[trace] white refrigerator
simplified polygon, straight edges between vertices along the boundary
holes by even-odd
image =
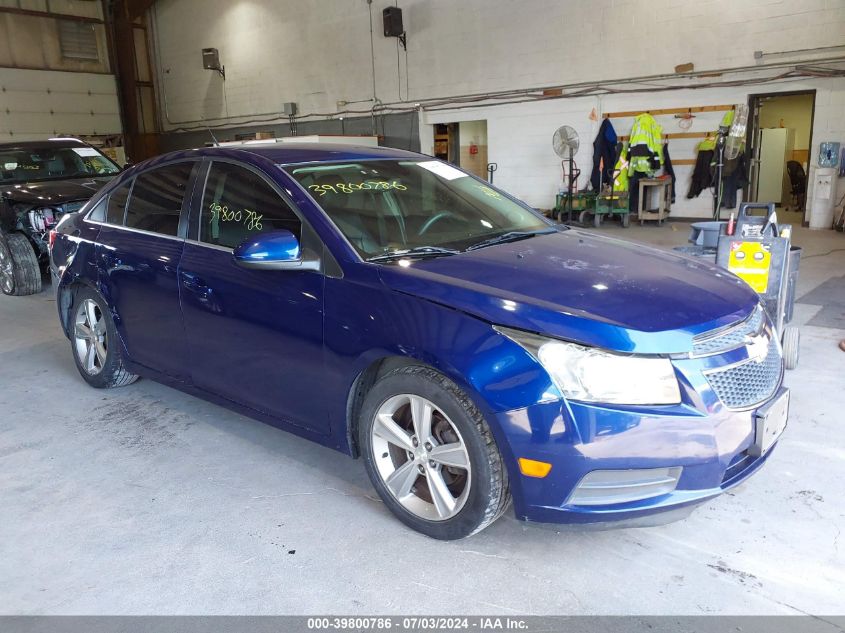
[[[774,202],[778,205],[782,205],[784,190],[789,191],[788,175],[786,169],[786,162],[792,158],[794,142],[794,130],[789,128],[762,128],[760,132],[760,157],[756,196],[757,202]]]

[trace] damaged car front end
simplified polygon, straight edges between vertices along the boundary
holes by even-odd
[[[55,139],[46,141],[0,144],[0,291],[8,295],[26,295],[41,291],[41,277],[48,269],[50,233],[64,216],[77,211],[103,186],[121,170],[116,164],[94,147],[75,139]]]

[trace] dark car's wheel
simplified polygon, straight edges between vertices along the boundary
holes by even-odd
[[[391,511],[408,526],[433,538],[448,540],[464,538],[484,529],[504,512],[510,500],[506,470],[489,428],[480,411],[457,385],[432,369],[419,366],[409,366],[396,369],[382,377],[367,394],[362,410],[359,427],[360,443],[368,474],[380,496]]]
[[[41,291],[42,285],[41,272],[37,257],[26,236],[20,233],[8,233],[0,230],[0,291],[7,295],[21,296],[35,294]]]
[[[138,377],[127,370],[124,365],[115,327],[110,312],[101,297],[88,288],[81,288],[75,294],[71,316],[71,344],[76,365],[83,378],[92,386],[98,388],[107,388],[125,386],[135,381]]]

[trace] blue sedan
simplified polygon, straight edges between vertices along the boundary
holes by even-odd
[[[82,379],[97,389],[128,385],[141,376],[167,384],[364,460],[369,477],[387,507],[405,524],[436,539],[458,539],[485,529],[513,504],[517,518],[538,522],[637,524],[673,519],[745,479],[765,462],[786,426],[789,400],[778,338],[757,295],[740,279],[698,261],[553,224],[508,194],[448,164],[415,153],[383,148],[280,143],[211,148],[168,154],[128,169],[57,227],[51,251],[60,319]]]

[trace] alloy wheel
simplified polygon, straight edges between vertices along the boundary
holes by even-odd
[[[14,275],[13,262],[9,251],[5,243],[0,240],[0,286],[5,294],[11,293],[14,288]]]
[[[76,353],[82,367],[88,374],[93,376],[99,374],[103,369],[107,356],[107,334],[105,318],[96,302],[90,299],[84,299],[76,310],[74,328],[74,345]]]
[[[371,428],[371,440],[374,462],[383,482],[392,495],[404,508],[420,518],[435,521],[445,521],[457,515],[466,503],[471,486],[471,465],[468,450],[457,428],[445,413],[428,399],[412,394],[400,394],[387,399],[378,409]]]

